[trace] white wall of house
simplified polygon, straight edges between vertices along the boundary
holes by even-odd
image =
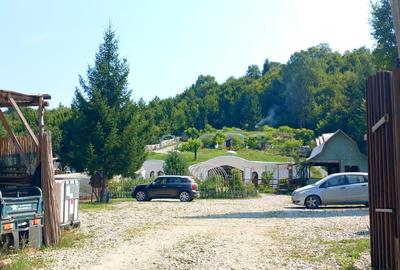
[[[258,179],[261,180],[262,173],[266,171],[272,172],[274,176],[273,184],[276,185],[278,184],[278,180],[283,179],[289,178],[290,170],[293,171],[292,175],[295,175],[295,170],[294,163],[290,162],[271,162],[255,161],[251,161],[235,156],[219,156],[206,161],[201,163],[195,164],[189,167],[189,172],[193,175],[204,180],[208,175],[209,170],[220,167],[225,166],[230,166],[238,169],[243,171],[244,179],[245,182],[251,182],[253,173],[255,171],[258,175]]]
[[[144,172],[144,174],[143,172],[144,178],[150,178],[155,177],[161,174],[164,174],[164,170],[163,167],[165,162],[162,160],[146,160],[143,164],[142,168]]]

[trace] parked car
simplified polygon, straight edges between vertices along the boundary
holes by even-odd
[[[195,198],[199,197],[199,191],[197,191],[198,186],[193,179],[188,176],[168,175],[164,175],[157,178],[149,184],[145,185],[139,185],[134,188],[132,192],[132,197],[139,201],[149,201],[156,198],[175,198],[179,199],[183,202],[191,201]]]
[[[357,172],[353,173],[348,172],[346,173],[340,173],[328,175],[328,176],[315,183],[295,190],[292,194],[292,203],[299,205],[303,205],[307,208],[312,209],[318,208],[321,205],[348,204],[363,204],[368,205],[368,174],[366,173]]]

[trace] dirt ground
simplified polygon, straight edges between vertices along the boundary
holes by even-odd
[[[289,196],[277,195],[263,195],[259,198],[238,200],[198,200],[188,203],[182,203],[176,200],[156,200],[149,202],[140,202],[132,201],[115,204],[106,210],[96,211],[81,211],[80,216],[82,224],[81,230],[85,235],[81,244],[74,248],[58,250],[46,250],[40,255],[51,259],[46,269],[209,269],[337,269],[341,267],[341,256],[339,243],[347,243],[368,238],[368,209],[364,207],[332,207],[315,210],[309,210],[291,205]],[[368,250],[354,262],[354,267],[367,270],[369,263]]]

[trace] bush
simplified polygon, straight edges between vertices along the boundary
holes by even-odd
[[[184,143],[180,143],[178,149],[180,150],[178,151],[185,152],[189,152],[191,151],[190,146],[188,142],[182,142]]]
[[[204,147],[207,148],[214,148],[215,146],[215,145],[214,141],[212,137],[205,136],[201,138],[201,141]]]
[[[117,181],[115,180],[111,180],[108,184],[108,188],[112,199],[113,198],[127,198],[131,196],[131,192],[135,186],[143,184],[147,184],[151,182],[151,180],[147,179],[134,179],[126,178]]]
[[[252,137],[248,137],[247,142],[247,144],[248,148],[253,149],[259,149],[260,147],[260,141],[258,137],[254,136]]]
[[[231,172],[231,177],[228,181],[228,185],[230,190],[233,191],[242,191],[244,190],[244,186],[241,172],[237,169],[232,169]]]
[[[170,151],[167,156],[165,160],[164,168],[164,173],[168,175],[186,175],[187,173],[187,166],[186,162],[183,157],[179,152],[175,151]]]
[[[214,137],[213,140],[214,145],[218,145],[218,147],[221,147],[223,143],[224,143],[226,139],[226,135],[222,133],[218,132],[217,132]]]
[[[274,193],[275,191],[273,187],[269,185],[262,185],[264,184],[258,186],[258,191],[262,193]]]
[[[244,147],[244,143],[241,137],[237,135],[233,135],[231,139],[232,143],[232,148],[235,150],[239,150],[243,148]]]
[[[312,130],[301,128],[303,129],[295,129],[294,139],[295,138],[296,140],[300,140],[304,143],[302,144],[309,144],[313,141],[314,137],[314,133]]]
[[[224,179],[222,176],[214,175],[216,176],[211,176],[209,177],[203,181],[199,182],[199,189],[204,190],[209,190],[222,191],[227,188],[226,187],[225,184]]]
[[[267,186],[265,187],[271,186],[271,183],[273,179],[273,172],[267,171],[266,171],[262,173],[261,180],[262,185]]]
[[[242,180],[240,171],[236,170],[238,172],[233,172],[231,179],[226,181],[222,176],[212,176],[201,182],[199,182],[199,186],[200,194],[201,198],[241,198],[254,197],[258,195],[257,190],[252,183],[248,183],[244,184]]]

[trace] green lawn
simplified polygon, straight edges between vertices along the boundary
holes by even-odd
[[[270,153],[262,151],[249,149],[244,149],[236,151],[238,155],[234,155],[235,156],[241,157],[248,160],[258,161],[275,162],[283,162],[292,161],[292,158],[278,155],[274,155]],[[227,155],[233,155],[231,154],[227,153],[227,150],[215,149],[210,149],[202,148],[198,153],[197,157],[197,161],[194,160],[194,154],[191,152],[182,152],[183,157],[187,161],[188,165],[192,165],[196,163],[205,161],[218,156]],[[163,154],[159,153],[149,152],[147,158],[148,159],[154,159],[165,160],[167,154]]]

